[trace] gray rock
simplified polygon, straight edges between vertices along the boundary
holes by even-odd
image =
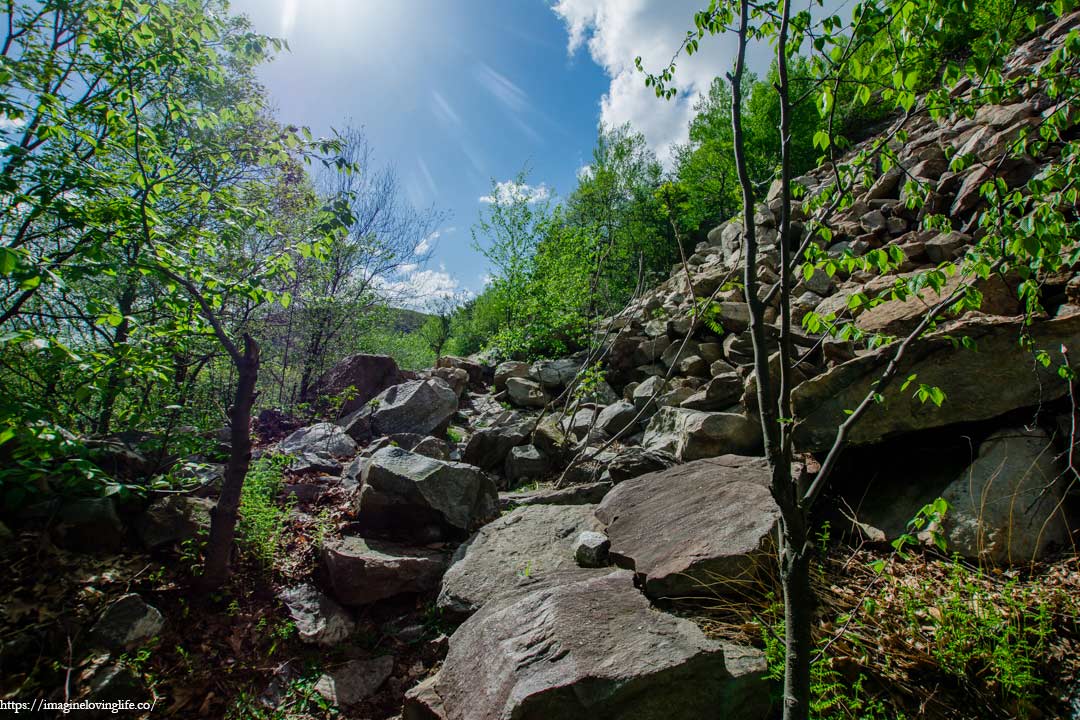
[[[526,378],[512,377],[507,379],[506,388],[510,402],[519,407],[535,407],[542,408],[550,401],[550,397],[539,382]]]
[[[771,707],[763,654],[757,650],[708,639],[694,623],[653,609],[645,597],[634,589],[630,572],[616,571],[572,583],[537,590],[502,604],[492,604],[469,619],[451,636],[449,652],[438,675],[406,694],[404,719],[437,718],[444,720],[579,720],[583,718],[632,718],[646,720],[734,717],[756,720],[765,717]]]
[[[496,392],[500,392],[506,389],[507,380],[512,377],[523,378],[528,377],[530,368],[528,363],[516,361],[508,361],[500,364],[495,368],[494,385]]]
[[[557,390],[564,387],[574,379],[580,369],[580,364],[572,359],[566,358],[555,360],[535,362],[530,371],[530,377],[541,384],[546,390]]]
[[[887,226],[887,222],[883,213],[879,210],[872,210],[860,217],[860,225],[867,233],[874,233],[886,230]]]
[[[148,548],[153,549],[194,538],[201,532],[209,530],[214,502],[208,499],[177,495],[170,495],[154,501],[136,521],[134,527],[141,540]]]
[[[600,412],[596,422],[596,428],[610,436],[616,435],[631,425],[637,416],[638,410],[632,403],[625,401],[619,401],[606,407]]]
[[[468,372],[460,368],[446,367],[438,367],[431,371],[432,377],[436,377],[442,380],[452,389],[459,400],[463,397],[469,386],[469,376]]]
[[[387,356],[359,354],[345,358],[319,379],[309,396],[302,399],[310,401],[322,396],[341,396],[348,392],[350,396],[339,409],[341,414],[347,415],[361,408],[371,399],[387,388],[400,383],[404,379],[393,358]]]
[[[924,248],[927,256],[931,262],[936,264],[951,260],[961,254],[963,249],[971,243],[973,239],[968,235],[956,231],[940,234],[924,242]]]
[[[523,480],[534,480],[544,477],[551,469],[550,460],[539,449],[532,445],[525,445],[512,448],[506,457],[504,473],[507,481],[512,485]]]
[[[416,540],[429,540],[462,536],[473,528],[497,515],[497,492],[494,484],[475,467],[467,464],[437,460],[393,447],[386,447],[375,453],[363,471],[361,491],[359,495],[357,519],[367,531]]]
[[[599,568],[609,566],[609,551],[611,544],[610,540],[602,533],[591,531],[585,531],[579,534],[574,544],[574,556],[579,566],[585,568]]]
[[[1051,546],[1067,546],[1069,539],[1068,526],[1060,508],[1065,484],[1061,479],[1066,470],[1056,458],[1057,452],[1047,434],[1041,430],[1010,429],[999,431],[983,441],[973,464],[945,489],[941,496],[950,506],[943,524],[949,551],[992,564],[1026,564],[1042,558]]]
[[[725,582],[748,577],[759,563],[773,562],[769,550],[780,513],[768,489],[770,473],[765,459],[727,455],[717,458],[701,460],[623,482],[605,497],[596,512],[611,542],[611,558],[617,565],[633,569],[644,581],[645,592],[651,597],[714,596],[725,591]]]
[[[485,526],[455,553],[452,564],[444,576],[437,604],[445,611],[460,616],[474,612],[493,598],[509,593],[520,593],[539,584],[555,583],[590,572],[577,567],[574,558],[574,541],[582,531],[600,529],[592,505],[533,505],[518,508]]]
[[[672,454],[681,462],[731,453],[751,455],[760,451],[762,440],[760,422],[756,419],[735,413],[708,412],[672,407],[663,407],[654,415],[646,429],[642,444],[647,450],[658,450]]]
[[[449,460],[451,452],[447,442],[440,439],[428,436],[420,440],[411,450],[413,453],[426,456],[438,460]]]
[[[802,280],[801,284],[808,290],[822,296],[828,295],[831,291],[833,287],[833,279],[821,269],[815,269],[811,276]]]
[[[738,402],[742,395],[745,383],[735,372],[713,377],[704,389],[696,392],[681,403],[681,407],[694,410],[703,410],[707,411],[727,409]]]
[[[299,474],[322,473],[333,475],[340,475],[343,470],[343,465],[327,453],[303,452],[289,460],[288,468],[292,473]]]
[[[633,402],[636,409],[639,410],[645,409],[646,414],[650,415],[656,411],[657,405],[655,399],[666,392],[669,386],[666,380],[658,376],[652,376],[639,384],[633,393]]]
[[[511,449],[526,442],[533,423],[529,419],[515,420],[508,417],[498,419],[490,427],[478,429],[470,436],[462,457],[465,462],[489,471],[502,467]]]
[[[663,451],[651,450],[639,447],[625,447],[620,450],[613,459],[607,462],[603,477],[608,478],[616,484],[641,475],[662,470],[677,464],[676,458],[671,454]]]
[[[897,383],[885,391],[886,403],[873,405],[850,430],[846,440],[854,445],[875,443],[898,434],[993,418],[1020,408],[1040,406],[1066,395],[1069,387],[1056,375],[1054,362],[1049,369],[1030,361],[1033,352],[1042,350],[1059,359],[1061,346],[1080,347],[1080,316],[1073,315],[1025,325],[1020,319],[988,317],[967,317],[909,345],[896,375],[902,379],[916,373],[919,382],[942,388],[948,399],[939,407],[921,403]],[[838,426],[847,416],[844,411],[858,406],[896,349],[888,346],[865,354],[828,370],[794,388],[793,395],[796,417],[800,419],[792,435],[799,450],[818,451],[830,448]],[[1028,351],[1016,342],[1022,332],[1029,333],[1034,346]],[[967,336],[976,344],[977,352],[960,346],[956,340]],[[993,378],[993,391],[988,391],[987,378]]]
[[[390,676],[393,670],[394,660],[392,656],[386,655],[366,660],[352,660],[330,670],[319,678],[314,687],[315,691],[328,701],[338,706],[346,706],[358,704],[373,695]]]
[[[372,401],[373,409],[371,420],[373,428],[378,434],[388,435],[405,432],[429,435],[445,429],[451,417],[458,410],[458,396],[446,382],[439,378],[430,378],[426,380],[409,381],[386,389]]]
[[[93,641],[111,650],[132,649],[139,646],[156,637],[164,625],[164,619],[157,609],[149,605],[138,595],[131,593],[123,596],[107,607],[92,628],[90,634]]]
[[[340,457],[352,457],[357,453],[358,449],[356,442],[347,434],[343,428],[333,423],[321,422],[295,431],[279,443],[279,449],[284,453],[299,456],[309,453],[317,456]]]
[[[285,605],[296,627],[299,638],[304,642],[317,645],[332,646],[345,640],[353,632],[355,625],[350,615],[337,603],[309,583],[283,589],[279,594],[279,598]]]
[[[597,482],[571,485],[564,488],[500,493],[500,510],[505,511],[521,506],[545,504],[554,505],[578,505],[599,503],[608,492],[614,487],[614,483],[610,481]]]
[[[334,598],[346,606],[364,605],[406,593],[423,593],[437,588],[447,564],[447,555],[437,551],[353,536],[346,536],[326,543],[320,554]]]

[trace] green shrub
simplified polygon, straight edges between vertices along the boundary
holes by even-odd
[[[240,545],[252,558],[265,567],[270,567],[276,558],[289,513],[289,508],[278,504],[277,499],[282,489],[283,472],[288,459],[283,456],[265,456],[253,462],[244,483],[240,505],[240,517],[237,530]]]

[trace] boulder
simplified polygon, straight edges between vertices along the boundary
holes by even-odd
[[[456,551],[451,566],[444,576],[437,605],[445,611],[460,617],[474,612],[493,598],[510,593],[519,593],[540,584],[555,583],[590,572],[577,567],[574,557],[574,541],[581,532],[600,529],[600,523],[594,518],[594,505],[533,505],[518,508],[487,525]]]
[[[373,410],[371,418],[372,426],[376,433],[386,435],[405,432],[426,435],[436,434],[445,429],[451,417],[458,410],[458,396],[446,382],[439,378],[431,378],[426,380],[415,380],[390,387],[378,395],[372,402]]]
[[[296,456],[301,456],[308,454],[330,458],[335,457],[351,457],[355,455],[358,449],[356,442],[347,434],[343,428],[333,423],[321,422],[295,431],[279,443],[279,449],[284,453]]]
[[[603,477],[608,478],[616,484],[641,475],[662,470],[677,464],[675,456],[667,452],[656,450],[649,450],[639,447],[623,447],[613,459],[607,462]]]
[[[1061,346],[1080,347],[1080,314],[1050,319],[1025,326],[1021,318],[969,317],[952,323],[909,345],[895,377],[900,378],[884,391],[885,403],[874,404],[850,429],[846,440],[853,445],[870,444],[904,433],[990,419],[1020,408],[1034,407],[1065,396],[1069,388],[1056,373]],[[830,369],[794,388],[792,398],[798,420],[792,436],[798,450],[821,451],[832,446],[837,426],[848,416],[844,411],[857,407],[897,350],[891,345],[867,353]],[[911,388],[900,390],[902,380],[916,373],[918,382],[941,388],[947,397],[940,407],[914,399]],[[1048,369],[1031,361],[1034,351],[1047,351],[1053,361]],[[1026,331],[1034,344],[1029,351],[1021,347],[1016,340]],[[957,340],[968,337],[977,350],[965,349]],[[992,388],[986,383],[993,377]]]
[[[1050,547],[1068,545],[1069,530],[1061,509],[1065,471],[1049,436],[1042,430],[1008,429],[996,432],[981,443],[975,461],[945,489],[941,497],[950,504],[943,525],[949,551],[992,564],[1026,564],[1042,558]]]
[[[669,384],[664,378],[657,376],[651,376],[637,386],[633,392],[632,397],[633,403],[636,409],[640,411],[644,409],[646,415],[650,415],[656,411],[657,407],[656,400],[659,396],[664,394],[669,388]]]
[[[432,376],[440,378],[447,383],[457,396],[459,400],[463,397],[469,385],[470,378],[468,373],[464,370],[460,368],[446,367],[438,367],[432,370]]]
[[[200,532],[209,530],[214,503],[211,499],[177,495],[170,495],[154,501],[134,523],[135,529],[146,548],[154,549],[196,537]]]
[[[393,670],[394,657],[387,655],[370,659],[346,661],[343,665],[330,669],[317,680],[314,689],[317,693],[331,703],[338,706],[346,706],[358,704],[374,694],[390,676]]]
[[[299,638],[304,642],[317,645],[332,646],[342,642],[352,634],[355,625],[349,614],[336,602],[322,593],[311,584],[302,584],[284,589],[278,593],[279,598],[285,605],[296,627]]]
[[[551,398],[541,385],[537,382],[528,378],[511,377],[506,380],[507,394],[511,403],[519,407],[533,407],[542,408],[549,402]]]
[[[137,594],[131,593],[121,597],[107,607],[91,629],[90,636],[94,642],[111,650],[129,650],[137,647],[156,637],[164,625],[163,617],[157,609],[149,605]]]
[[[682,402],[680,406],[688,409],[709,411],[726,409],[739,402],[744,390],[744,382],[735,372],[714,376],[703,389],[696,392]]]
[[[528,378],[530,367],[528,363],[517,361],[508,361],[500,364],[495,368],[494,381],[494,385],[496,392],[500,392],[506,389],[507,380],[513,377],[520,378]]]
[[[420,440],[411,450],[412,452],[438,460],[449,460],[451,456],[451,450],[449,445],[446,441],[429,436]]]
[[[340,396],[348,393],[349,397],[340,407],[339,414],[346,415],[364,406],[367,402],[387,388],[400,383],[405,380],[393,358],[380,355],[357,354],[346,358],[338,363],[320,378],[318,382],[303,400],[310,402],[322,396]]]
[[[497,491],[493,483],[476,467],[462,463],[441,461],[394,447],[385,447],[375,453],[361,473],[362,485],[358,501],[357,520],[366,531],[414,540],[429,541],[445,538],[462,537],[476,526],[497,515]]]
[[[609,436],[614,436],[629,427],[637,419],[638,410],[632,403],[621,400],[604,408],[599,414],[594,427]]]
[[[409,547],[399,544],[352,536],[346,536],[326,543],[321,552],[321,558],[334,598],[346,606],[364,605],[406,593],[422,593],[436,589],[447,566],[447,555],[431,549]]]
[[[751,574],[759,563],[775,562],[770,550],[780,512],[768,489],[770,473],[765,459],[728,455],[716,458],[700,460],[623,482],[607,495],[595,512],[611,542],[610,555],[615,564],[635,571],[641,577],[646,594],[654,598],[716,595],[725,591],[725,582],[737,583]]]
[[[580,363],[569,358],[547,361],[539,361],[533,364],[530,370],[530,377],[541,384],[547,390],[558,390],[569,384],[576,376],[580,368]]]
[[[970,282],[971,278],[962,278],[959,272],[946,280],[939,293],[930,287],[924,287],[920,292],[905,299],[888,300],[860,314],[856,321],[859,328],[866,331],[903,336],[915,329],[932,306],[948,297],[963,284]],[[981,312],[990,315],[1014,316],[1022,312],[1022,308],[1017,299],[1017,292],[996,273],[985,280],[976,280],[973,285],[982,295]]]
[[[473,356],[468,358],[455,356],[442,356],[437,359],[436,368],[444,368],[464,371],[467,375],[467,383],[474,387],[481,388],[491,381],[493,374],[491,366]]]
[[[496,418],[491,427],[477,429],[470,437],[462,456],[463,461],[489,471],[502,467],[511,449],[526,442],[533,423],[528,418],[518,419],[513,413],[505,413],[502,417]]]
[[[512,485],[523,480],[535,480],[543,477],[551,470],[551,464],[548,458],[539,449],[532,445],[523,445],[511,449],[506,458],[504,472],[507,482]]]
[[[693,622],[657,611],[632,585],[632,573],[616,570],[567,584],[535,590],[503,604],[492,604],[469,619],[451,637],[449,652],[438,674],[406,694],[404,720],[436,719],[445,720],[579,720],[583,718],[633,718],[643,720],[686,720],[704,718],[765,718],[770,704],[763,652],[707,638]]]
[[[731,453],[742,454],[753,454],[760,451],[763,438],[759,420],[738,413],[708,412],[672,407],[662,407],[650,421],[646,429],[642,444],[643,448],[670,453],[681,462]]]

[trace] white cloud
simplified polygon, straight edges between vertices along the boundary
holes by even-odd
[[[425,255],[432,250],[437,241],[443,233],[439,230],[435,230],[421,240],[414,249],[414,254],[420,256]]]
[[[439,270],[426,269],[422,270],[415,269],[416,266],[403,266],[402,270],[409,270],[399,273],[394,280],[383,280],[379,284],[391,304],[414,308],[422,308],[433,300],[461,295],[462,291],[459,281],[448,273],[442,265]]]
[[[0,132],[15,130],[26,126],[26,118],[10,118],[0,113]]]
[[[579,181],[584,181],[590,178],[593,173],[593,169],[591,164],[583,164],[576,172],[576,176]]]
[[[533,186],[526,183],[519,183],[512,180],[496,182],[495,190],[492,194],[480,197],[479,202],[489,204],[507,204],[520,200],[524,200],[528,203],[539,202],[550,198],[550,189],[543,183],[537,186]]]
[[[481,62],[477,66],[475,72],[482,85],[502,104],[515,113],[524,111],[528,107],[529,101],[527,93],[506,77],[485,63]]]
[[[721,35],[707,38],[701,42],[700,51],[689,57],[684,54],[678,59],[675,80],[679,92],[671,102],[658,99],[652,89],[645,86],[644,77],[634,66],[634,58],[640,55],[646,70],[657,71],[666,66],[693,23],[694,13],[707,4],[698,0],[559,0],[552,9],[565,23],[568,34],[568,52],[572,55],[584,46],[610,79],[608,91],[601,100],[601,122],[616,126],[628,122],[643,134],[662,162],[670,165],[674,144],[685,142],[695,100],[707,91],[714,77],[729,71],[734,57],[735,43],[731,37]],[[752,51],[752,66],[759,70],[768,64],[768,47]]]

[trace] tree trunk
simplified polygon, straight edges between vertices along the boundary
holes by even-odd
[[[219,499],[213,511],[202,584],[205,589],[212,590],[220,588],[228,578],[242,488],[250,464],[251,454],[250,419],[256,395],[255,391],[259,367],[259,346],[249,335],[244,335],[244,354],[234,361],[238,375],[234,401],[229,411],[231,450]]]
[[[810,581],[811,554],[809,545],[806,541],[806,528],[801,523],[794,534],[803,537],[786,537],[781,560],[781,581],[784,598],[785,622],[785,659],[783,720],[808,720],[810,711],[809,702],[811,694],[811,656],[813,651],[812,630],[815,600]]]

